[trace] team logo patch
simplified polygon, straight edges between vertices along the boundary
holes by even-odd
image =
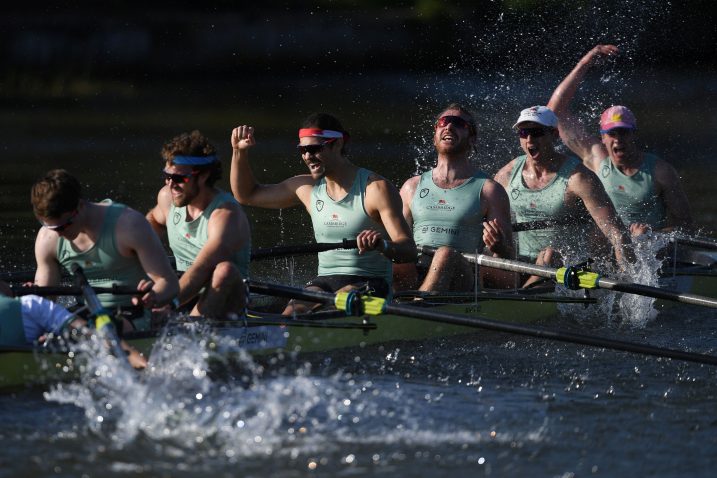
[[[321,211],[323,209],[324,205],[324,201],[322,200],[317,200],[315,204],[317,211]]]
[[[520,191],[516,188],[515,188],[511,190],[511,197],[514,201],[515,200],[520,196]]]
[[[610,173],[610,169],[608,165],[607,164],[603,166],[601,172],[603,178],[607,177]]]
[[[174,225],[178,225],[181,220],[181,215],[179,212],[175,212],[173,217],[173,221]]]
[[[428,188],[424,188],[420,190],[419,195],[420,198],[424,198],[429,194],[429,190]]]

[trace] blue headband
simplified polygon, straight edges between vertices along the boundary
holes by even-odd
[[[177,165],[187,165],[198,166],[210,164],[217,161],[217,158],[214,154],[209,156],[175,156],[172,158],[172,162]]]

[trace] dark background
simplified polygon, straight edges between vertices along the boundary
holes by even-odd
[[[309,77],[329,72],[356,73],[385,70],[440,71],[451,65],[515,70],[546,69],[562,65],[564,58],[578,58],[590,44],[607,42],[620,45],[632,64],[674,68],[714,68],[716,61],[717,30],[713,3],[707,0],[667,1],[557,1],[513,0],[449,2],[434,0],[395,1],[338,1],[294,2],[265,0],[258,2],[170,2],[166,1],[136,2],[26,2],[5,6],[0,22],[0,67],[4,97],[47,93],[47,83],[53,81],[56,89],[61,81],[104,78],[138,82],[217,77],[244,79],[272,74],[290,74]]]

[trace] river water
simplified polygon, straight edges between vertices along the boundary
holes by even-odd
[[[140,376],[116,374],[108,390],[91,381],[0,395],[1,429],[0,476],[368,476],[710,476],[717,461],[717,368],[497,333],[478,332],[470,336],[354,349],[334,354],[282,358],[278,363],[245,361],[241,374],[251,376],[249,383],[205,374],[206,356],[199,343],[175,345],[175,354],[164,357],[155,371]],[[3,272],[24,271],[33,267],[32,246],[37,227],[29,206],[29,186],[46,169],[64,166],[82,179],[89,199],[111,197],[144,212],[152,205],[161,181],[159,152],[162,142],[183,131],[199,128],[216,143],[228,169],[230,130],[238,124],[255,124],[258,142],[252,157],[257,177],[269,183],[304,171],[294,148],[300,119],[318,109],[336,113],[352,134],[352,159],[400,185],[408,176],[431,165],[430,130],[434,111],[452,98],[474,107],[480,124],[479,164],[490,173],[519,153],[518,141],[509,129],[521,108],[545,102],[563,72],[546,72],[539,78],[516,78],[497,73],[450,71],[443,75],[378,74],[364,77],[306,77],[293,81],[266,78],[260,88],[251,82],[235,84],[218,80],[196,84],[133,85],[130,89],[101,84],[102,94],[47,95],[11,104],[0,117],[3,132],[0,263]],[[671,161],[683,179],[697,221],[708,232],[717,229],[713,158],[717,77],[700,72],[643,72],[599,76],[587,82],[578,106],[584,119],[594,125],[602,104],[612,101],[632,106],[640,122],[641,142]],[[645,322],[621,321],[573,310],[551,319],[546,325],[699,353],[717,354],[717,313],[691,306],[674,306]],[[305,212],[249,210],[255,247],[311,241],[310,222]],[[313,258],[264,262],[253,267],[253,277],[299,285],[316,270]]]

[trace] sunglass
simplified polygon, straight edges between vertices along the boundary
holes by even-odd
[[[317,144],[303,145],[297,145],[297,148],[302,156],[307,153],[311,155],[315,155],[321,152],[325,146],[335,141],[335,138],[332,138]]]
[[[74,218],[78,215],[78,211],[76,208],[71,215],[67,219],[64,223],[56,225],[48,225],[42,222],[41,223],[44,228],[60,233],[62,232],[72,225]]]
[[[473,126],[470,122],[459,116],[453,116],[449,115],[447,116],[442,116],[437,120],[436,127],[445,127],[451,124],[460,129],[464,129],[473,130]]]
[[[617,127],[609,130],[600,130],[601,134],[605,134],[612,137],[621,136],[627,135],[633,132],[634,130],[630,128]]]
[[[168,183],[170,180],[176,184],[184,183],[188,183],[191,177],[196,175],[200,172],[196,170],[186,174],[172,173],[166,172],[168,171],[163,170],[162,173],[165,183]]]
[[[552,128],[547,128],[536,127],[532,128],[518,128],[518,137],[525,139],[529,136],[536,138],[544,136],[547,132],[552,130]]]

